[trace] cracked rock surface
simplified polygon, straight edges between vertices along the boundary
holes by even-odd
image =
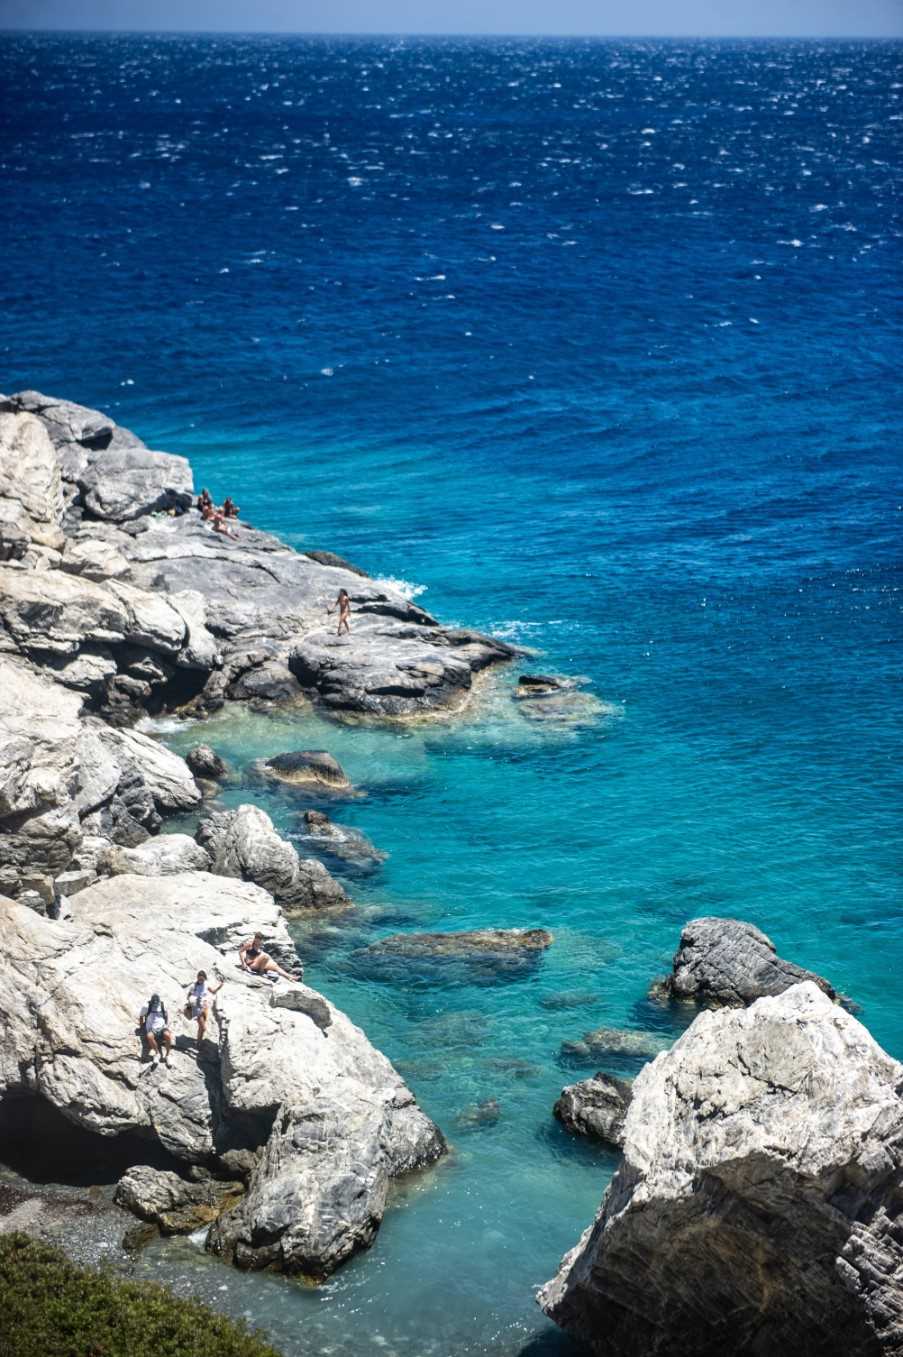
[[[677,1351],[691,1357],[791,1353],[804,1357],[852,1357],[903,1352],[903,1244],[898,1223],[903,1200],[903,1067],[883,1051],[861,1025],[809,980],[744,1008],[703,1012],[669,1052],[658,1056],[636,1079],[624,1128],[623,1159],[594,1222],[539,1294],[540,1305],[552,1319],[605,1357],[648,1357]]]

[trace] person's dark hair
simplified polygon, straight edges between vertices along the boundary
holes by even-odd
[[[162,1007],[160,995],[155,993],[151,995],[149,1003],[149,1008],[153,1010]]]
[[[208,978],[205,970],[199,970],[197,974],[198,979],[206,980]]]

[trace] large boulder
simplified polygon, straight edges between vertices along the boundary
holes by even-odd
[[[636,1079],[624,1130],[623,1160],[594,1222],[538,1297],[548,1316],[604,1357],[644,1357],[651,1353],[680,1352],[695,1357],[793,1352],[803,1357],[850,1357],[903,1352],[903,1243],[898,1226],[903,1166],[903,1066],[882,1051],[865,1029],[809,981],[742,1009],[703,1012],[671,1049],[645,1068]]]
[[[644,1030],[625,1028],[612,1028],[603,1026],[584,1033],[581,1039],[564,1041],[560,1048],[560,1055],[570,1063],[595,1062],[604,1057],[614,1056],[641,1059],[649,1059],[667,1049],[671,1043],[670,1038]]]
[[[18,550],[4,551],[4,543],[15,541],[59,549],[64,541],[61,525],[64,507],[59,459],[42,423],[30,414],[0,413],[0,559],[23,554]]]
[[[553,1108],[553,1113],[567,1129],[575,1133],[618,1147],[623,1143],[624,1125],[631,1096],[631,1084],[598,1071],[590,1078],[565,1087]]]
[[[293,845],[278,834],[269,816],[257,806],[246,804],[232,811],[215,812],[208,815],[197,830],[197,842],[211,858],[213,873],[254,882],[269,890],[288,914],[323,908],[346,908],[350,902],[346,892],[321,863],[313,859],[301,859]]]
[[[763,932],[748,922],[729,918],[703,917],[690,921],[683,929],[678,950],[674,958],[672,975],[656,986],[658,994],[677,1000],[691,1000],[704,1005],[740,1006],[768,995],[776,995],[804,980],[811,980],[832,999],[839,997],[827,980],[778,956],[774,944]]]
[[[135,1165],[126,1172],[117,1184],[114,1200],[144,1220],[157,1225],[164,1235],[191,1233],[213,1222],[226,1206],[230,1205],[243,1189],[240,1183],[233,1181],[220,1181],[204,1176],[195,1180],[156,1166]]]

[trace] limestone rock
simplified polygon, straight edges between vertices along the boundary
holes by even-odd
[[[678,1000],[691,999],[702,1004],[736,1006],[750,1003],[766,995],[776,995],[803,980],[812,980],[832,999],[837,998],[836,992],[826,980],[778,956],[771,940],[755,926],[740,920],[704,916],[689,922],[682,931],[679,948],[674,958],[672,975],[662,985],[663,994]]]
[[[319,861],[300,859],[295,847],[277,833],[269,816],[257,806],[246,804],[233,811],[216,812],[208,815],[197,831],[197,841],[211,857],[213,873],[255,882],[270,891],[288,913],[325,908],[346,907],[349,903],[347,893]]]
[[[432,1162],[446,1149],[440,1132],[421,1111],[389,1062],[360,1039],[361,1035],[339,1011],[328,1005],[332,1020],[326,1032],[306,1015],[276,1007],[234,1010],[231,1003],[219,1006],[225,1098],[234,1115],[265,1100],[276,1117],[262,1158],[252,1174],[246,1196],[214,1224],[207,1246],[245,1268],[277,1267],[315,1277],[327,1276],[350,1254],[371,1242],[383,1213],[390,1179]],[[291,1023],[292,1041],[290,1054],[278,1035]]]
[[[0,413],[0,544],[9,537],[58,550],[64,542],[62,530],[63,498],[59,459],[41,422],[28,413]]]
[[[506,644],[473,632],[426,626],[419,617],[414,624],[369,616],[356,618],[351,636],[337,636],[330,630],[310,631],[291,653],[288,665],[303,688],[314,691],[322,704],[332,711],[407,718],[432,710],[461,708],[470,692],[473,674],[493,663],[511,658],[516,652]],[[375,614],[378,604],[367,611]]]
[[[888,1056],[854,1018],[837,1006],[811,981],[742,1008],[703,1012],[670,1050],[645,1068],[636,1079],[624,1130],[623,1160],[594,1222],[538,1297],[547,1314],[597,1353],[612,1357],[644,1357],[651,1353],[680,1352],[692,1357],[793,1352],[805,1357],[895,1354],[903,1350],[903,1245],[897,1225],[903,1164],[903,1066]]]
[[[186,872],[209,871],[210,857],[190,836],[182,834],[161,834],[133,848],[112,848],[108,864],[111,875],[132,874],[142,876],[169,876]]]
[[[624,1123],[631,1096],[631,1084],[599,1072],[590,1078],[565,1087],[553,1108],[554,1115],[572,1132],[619,1147],[623,1142]]]
[[[60,567],[65,571],[96,581],[122,577],[128,574],[129,564],[125,556],[110,542],[95,538],[81,536],[67,540]]]
[[[195,1181],[172,1172],[145,1165],[137,1165],[128,1170],[118,1182],[114,1198],[116,1202],[144,1220],[156,1224],[164,1235],[189,1233],[211,1223],[243,1189],[237,1182],[220,1182],[208,1177]]]

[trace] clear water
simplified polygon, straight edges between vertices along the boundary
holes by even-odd
[[[140,1268],[261,1323],[287,1353],[572,1353],[535,1310],[531,1295],[593,1215],[613,1161],[561,1133],[549,1115],[554,1096],[576,1072],[559,1057],[560,1043],[600,1023],[675,1031],[644,999],[649,981],[666,969],[683,921],[704,911],[740,915],[767,929],[784,954],[825,974],[862,1005],[862,1018],[886,1048],[903,1057],[903,929],[899,897],[900,710],[893,684],[899,639],[899,219],[900,45],[5,37],[2,118],[3,219],[8,240],[0,314],[5,389],[34,386],[110,410],[154,445],[187,453],[217,498],[233,492],[248,518],[299,545],[337,549],[377,574],[405,579],[436,614],[535,646],[533,665],[587,676],[607,710],[594,726],[567,731],[531,727],[509,699],[512,674],[487,682],[465,721],[399,731],[337,728],[310,717],[219,716],[202,733],[239,766],[285,747],[328,747],[368,796],[332,808],[391,855],[378,875],[349,881],[359,912],[299,935],[310,979],[347,1010],[400,1066],[455,1148],[448,1162],[402,1188],[374,1247],[321,1289],[226,1272],[189,1241],[158,1246]],[[556,940],[531,977],[485,984],[413,967],[404,977],[375,979],[354,953],[389,931],[486,925],[547,925]],[[258,799],[289,834],[301,807],[287,797],[240,788],[227,799]],[[490,1097],[500,1102],[499,1120],[474,1128],[456,1122],[463,1109]],[[540,1001],[568,991],[592,996],[582,1007],[548,1008]],[[170,732],[181,749],[199,732]]]

